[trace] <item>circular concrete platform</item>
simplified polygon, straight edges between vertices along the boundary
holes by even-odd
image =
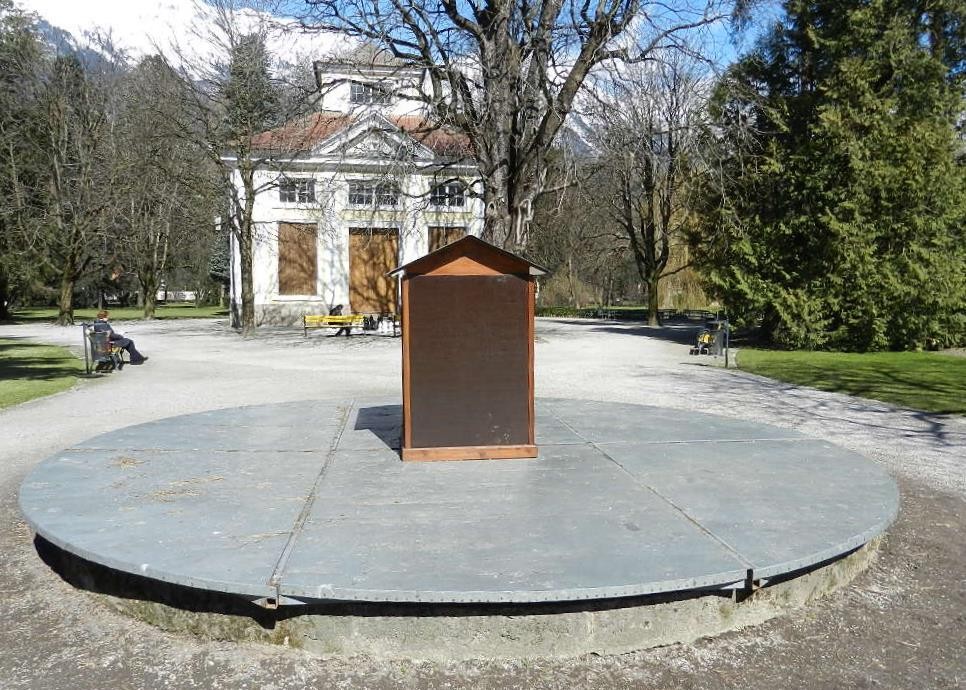
[[[401,463],[398,454],[401,409],[397,402],[361,403],[313,401],[218,410],[129,427],[88,440],[41,463],[22,484],[20,502],[23,513],[37,534],[68,552],[113,569],[171,583],[284,604],[332,601],[469,603],[567,602],[695,590],[742,588],[823,563],[856,549],[886,529],[898,512],[898,488],[882,468],[852,452],[793,431],[699,413],[635,405],[552,399],[537,401],[538,459],[419,463]]]

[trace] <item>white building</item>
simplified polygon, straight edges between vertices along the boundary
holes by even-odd
[[[327,313],[332,306],[342,304],[345,313],[368,314],[395,313],[398,304],[396,281],[385,274],[394,267],[415,259],[466,234],[480,235],[484,208],[481,199],[466,190],[481,190],[471,148],[463,135],[428,125],[422,103],[414,97],[425,76],[420,70],[407,69],[368,51],[363,61],[358,51],[350,60],[315,63],[315,73],[321,93],[317,112],[256,137],[255,148],[286,152],[284,156],[256,173],[255,228],[253,279],[256,324],[296,323],[303,314]],[[240,313],[241,297],[238,249],[233,240],[231,299],[234,314]]]

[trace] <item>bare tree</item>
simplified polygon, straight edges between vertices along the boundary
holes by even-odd
[[[38,248],[37,255],[58,282],[58,325],[73,324],[73,299],[76,282],[96,265],[103,243],[104,231],[111,222],[114,189],[109,158],[113,119],[111,97],[116,74],[114,65],[102,64],[96,70],[84,65],[75,55],[65,55],[54,59],[39,96],[41,111],[37,136],[37,152],[47,172],[38,195],[39,216],[33,225],[34,241]]]
[[[312,97],[305,84],[293,83],[275,71],[265,43],[270,34],[281,30],[279,22],[269,11],[273,4],[235,0],[215,0],[198,5],[199,13],[206,20],[195,28],[194,42],[206,46],[202,56],[179,46],[173,50],[185,86],[183,106],[186,117],[180,122],[182,135],[202,145],[217,176],[220,191],[229,200],[223,220],[239,250],[240,270],[241,313],[236,318],[244,335],[252,334],[255,327],[253,268],[255,234],[254,211],[256,195],[278,185],[279,175],[259,175],[260,171],[277,170],[300,151],[299,142],[286,139],[285,135],[265,136],[267,131],[302,114]]]
[[[691,224],[697,204],[692,197],[698,190],[697,178],[713,174],[715,145],[709,122],[708,100],[712,86],[709,79],[696,66],[695,61],[681,53],[666,53],[665,59],[638,65],[617,65],[606,85],[599,84],[594,118],[598,124],[597,143],[601,152],[602,171],[610,180],[608,193],[603,195],[610,217],[623,231],[645,290],[650,325],[658,324],[659,284],[662,279],[688,269],[690,264],[680,260],[680,254],[686,251],[686,231]]]
[[[699,0],[674,4],[636,0],[599,0],[579,2],[560,0],[470,0],[304,0],[303,23],[316,29],[341,32],[384,47],[407,66],[425,68],[427,77],[421,95],[437,125],[453,127],[470,137],[481,172],[485,205],[484,236],[511,249],[526,246],[534,202],[547,186],[548,155],[589,73],[603,62],[615,60],[641,62],[681,45],[682,38],[690,31],[717,22],[748,3],[744,0]],[[632,24],[647,40],[631,49],[620,37]]]
[[[115,137],[114,164],[117,169],[115,190],[118,258],[123,267],[137,275],[145,318],[154,317],[157,291],[168,266],[192,261],[206,266],[208,257],[198,253],[214,232],[213,170],[202,148],[182,136],[176,124],[181,118],[183,82],[160,57],[153,56],[145,59],[122,80],[121,103]]]
[[[535,205],[531,236],[527,251],[534,259],[552,270],[553,274],[541,287],[541,303],[555,306],[561,302],[543,300],[564,300],[579,309],[590,299],[604,305],[610,303],[615,277],[626,268],[626,239],[603,209],[601,200],[607,192],[606,179],[597,160],[584,158],[573,175],[576,184],[558,185],[559,189],[541,196]]]

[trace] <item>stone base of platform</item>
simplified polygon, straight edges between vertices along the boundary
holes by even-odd
[[[90,563],[39,540],[38,549],[47,562],[68,582],[93,592],[103,606],[170,632],[193,635],[202,639],[272,644],[298,648],[325,658],[348,658],[362,656],[378,660],[410,659],[442,662],[480,659],[568,658],[589,654],[619,654],[678,643],[687,643],[767,621],[806,605],[845,586],[874,562],[882,539],[878,537],[845,557],[809,570],[791,574],[752,591],[697,591],[569,604],[495,605],[443,605],[333,603],[266,610],[232,596],[157,582]]]

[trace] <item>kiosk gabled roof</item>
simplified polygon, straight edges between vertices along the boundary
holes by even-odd
[[[509,252],[472,235],[468,235],[454,242],[406,264],[398,266],[386,275],[400,277],[407,275],[419,275],[440,272],[443,267],[459,263],[469,266],[473,265],[487,269],[494,274],[526,274],[534,276],[544,275],[549,272],[544,268],[518,255]],[[454,270],[445,272],[457,275],[463,272],[454,265]]]

